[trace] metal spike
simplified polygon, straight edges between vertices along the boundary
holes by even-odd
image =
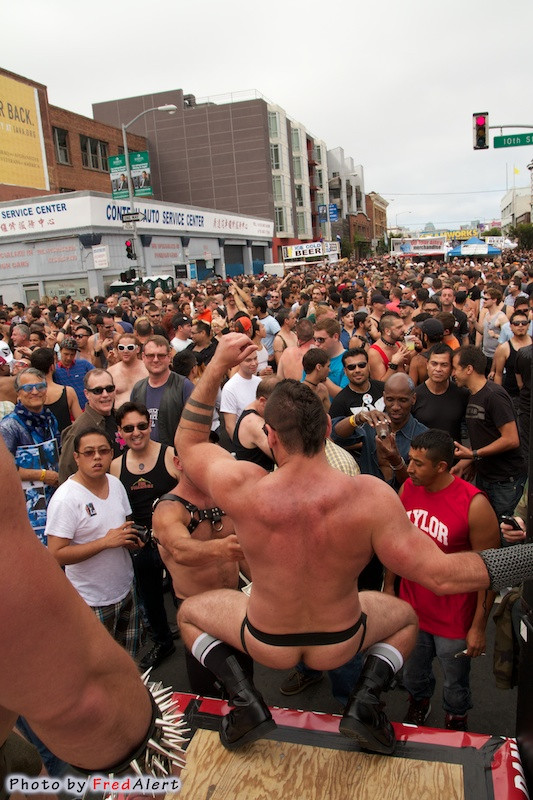
[[[170,748],[176,747],[180,745],[185,741],[183,738],[179,739],[174,737],[161,737],[161,743]]]
[[[158,686],[154,688],[154,693],[158,695],[159,696],[163,694],[167,694],[170,696],[174,694],[174,689],[170,686],[164,686],[161,681]]]
[[[142,778],[143,774],[139,766],[137,761],[134,759],[130,762],[130,765],[138,776]]]
[[[167,758],[171,757],[172,753],[168,751],[164,748],[157,742],[153,738],[148,741],[149,746],[157,752]]]
[[[153,757],[153,762],[157,765],[163,775],[166,776],[170,773],[156,756]]]

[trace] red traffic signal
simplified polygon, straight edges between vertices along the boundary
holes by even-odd
[[[489,149],[489,117],[488,112],[478,112],[473,114],[473,146],[474,150],[485,149]]]
[[[135,253],[133,241],[129,240],[128,239],[125,243],[126,247],[126,252],[127,258],[132,259],[136,259],[136,255]]]

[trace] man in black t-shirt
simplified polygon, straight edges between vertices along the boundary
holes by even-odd
[[[515,365],[516,379],[520,390],[519,397],[518,425],[522,451],[527,462],[529,451],[530,427],[531,380],[531,361],[533,353],[533,344],[520,349],[517,354]]]
[[[526,467],[521,450],[515,411],[510,397],[504,388],[485,378],[486,358],[479,348],[469,345],[455,352],[453,358],[453,375],[458,386],[465,386],[471,393],[466,412],[466,421],[471,449],[456,441],[455,456],[461,459],[451,471],[463,477],[466,470],[474,464],[476,471],[476,485],[486,493],[498,516],[511,515],[522,493],[526,478]]]
[[[338,393],[333,399],[329,413],[332,419],[346,417],[368,408],[375,408],[380,411],[384,410],[383,396],[384,382],[371,379],[367,352],[362,348],[353,348],[348,350],[343,354],[342,359],[344,370],[349,382],[347,386]]]
[[[415,388],[416,400],[412,413],[414,417],[429,428],[436,428],[447,431],[455,441],[461,441],[461,423],[464,418],[469,397],[468,390],[458,386],[450,380],[452,369],[452,360],[453,352],[449,346],[443,343],[438,343],[432,347],[428,354],[428,361],[427,366],[428,378]]]

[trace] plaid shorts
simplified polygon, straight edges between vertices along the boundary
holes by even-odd
[[[140,618],[139,608],[133,588],[128,593],[124,599],[112,605],[96,607],[91,607],[98,618],[104,625],[116,641],[120,644],[134,657],[137,653],[142,643],[142,626]]]

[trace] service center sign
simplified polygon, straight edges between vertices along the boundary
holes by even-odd
[[[48,173],[37,89],[0,74],[0,183],[17,186],[29,187],[49,191]]]
[[[77,232],[95,227],[119,230],[123,233],[122,213],[131,211],[129,204],[122,205],[105,198],[82,193],[44,197],[37,202],[9,204],[0,204],[0,240],[7,237],[33,237],[40,231],[53,236],[73,230]],[[144,219],[136,228],[149,232],[163,232],[167,234],[196,233],[271,239],[273,234],[273,221],[200,209],[155,203],[138,202],[135,209],[143,213]]]

